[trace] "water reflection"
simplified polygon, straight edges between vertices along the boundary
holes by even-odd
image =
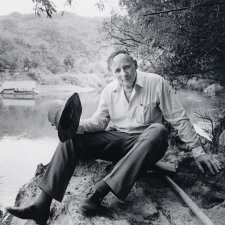
[[[20,101],[22,100],[13,99],[13,104],[9,104],[11,99],[7,99],[2,98],[2,102],[0,108],[0,139],[6,135],[11,136],[23,136],[32,139],[47,137],[55,137],[55,133],[47,121],[47,117],[48,109],[50,105],[55,100],[61,100],[66,101],[73,92],[68,92],[58,96],[40,95],[34,99],[26,100]],[[97,106],[99,98],[99,91],[95,92],[85,93],[80,93],[81,102],[83,107],[82,118],[86,118],[90,116],[95,110]],[[6,100],[9,100],[8,104],[4,104]],[[14,103],[17,101],[17,104]],[[30,100],[32,103],[31,105]]]
[[[34,106],[35,102],[35,96],[33,95],[26,95],[22,94],[24,95],[16,94],[1,94],[2,102],[3,106]]]
[[[13,137],[5,136],[0,142],[0,174],[4,176],[1,178],[0,195],[0,203],[3,205],[13,205],[14,203],[17,192],[19,189],[21,187],[34,176],[34,174],[37,165],[41,162],[46,165],[50,160],[58,141],[56,138],[45,138],[41,139],[33,140],[27,138]]]
[[[66,91],[57,91],[57,87],[51,87],[55,92],[55,94],[42,91],[39,95],[32,99],[8,99],[1,96],[0,101],[0,176],[2,176],[0,183],[0,205],[13,205],[19,188],[32,178],[36,168],[39,163],[47,164],[50,160],[57,145],[58,141],[57,133],[47,120],[47,114],[49,106],[56,100],[61,100],[66,101],[71,94],[76,90],[66,87]],[[87,118],[95,111],[99,101],[100,91],[96,91],[87,93],[84,92],[79,94],[83,108],[82,118]]]

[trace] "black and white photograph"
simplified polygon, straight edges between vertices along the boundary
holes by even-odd
[[[0,0],[0,225],[196,225],[225,225],[225,0],[25,0]]]

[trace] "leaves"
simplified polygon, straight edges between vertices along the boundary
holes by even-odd
[[[172,0],[162,1],[151,0],[153,1],[137,0],[132,1],[124,0],[120,0],[120,4],[127,9],[127,16],[113,15],[110,22],[105,23],[105,29],[108,34],[107,38],[111,40],[111,44],[119,47],[123,47],[133,52],[138,56],[142,69],[149,71],[168,75],[172,77],[188,74],[191,76],[210,77],[225,83],[223,76],[225,69],[224,60],[225,56],[225,4],[223,1],[205,0],[193,0],[189,1],[183,0]],[[126,33],[132,34],[132,38],[128,38]]]
[[[35,10],[35,14],[39,16],[40,16],[44,13],[46,14],[48,18],[52,18],[52,15],[57,12],[56,7],[53,1],[47,0],[31,0],[35,3],[36,3],[34,10]],[[70,2],[73,0],[68,0],[66,1]]]
[[[102,41],[102,33],[99,33],[99,29],[103,23],[103,19],[96,19],[82,18],[71,13],[66,13],[62,18],[60,14],[56,14],[53,19],[39,18],[34,15],[22,15],[14,17],[13,15],[0,18],[0,71],[8,71],[12,73],[17,72],[23,73],[32,71],[32,69],[37,69],[50,72],[56,74],[62,72],[71,71],[69,72],[83,73],[105,71],[103,61],[105,62],[105,57],[108,53],[109,50],[99,51]],[[11,24],[16,24],[16,26],[12,25],[15,29],[5,29],[8,22]],[[2,21],[7,21],[3,23]]]

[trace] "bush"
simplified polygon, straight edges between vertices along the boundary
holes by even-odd
[[[192,78],[189,80],[188,80],[187,84],[187,88],[190,89],[195,90],[202,91],[212,83],[210,81],[206,79],[202,79],[195,77],[194,77]]]

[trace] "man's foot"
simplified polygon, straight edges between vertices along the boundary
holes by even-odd
[[[45,211],[38,208],[34,205],[30,205],[32,206],[22,207],[23,208],[15,207],[6,207],[5,210],[12,215],[22,219],[29,219],[34,220],[37,224],[44,225],[45,225],[48,219],[49,215],[49,211]]]
[[[94,201],[91,197],[86,199],[82,202],[81,201],[80,208],[80,209],[82,212],[83,213],[87,215],[93,214],[100,210],[102,208],[101,201]]]
[[[80,207],[81,211],[85,214],[93,214],[97,212],[98,211],[102,210],[104,208],[101,204],[101,203],[105,196],[109,193],[110,189],[110,188],[106,182],[102,180],[95,185],[95,190],[93,194],[88,198],[81,202]]]

